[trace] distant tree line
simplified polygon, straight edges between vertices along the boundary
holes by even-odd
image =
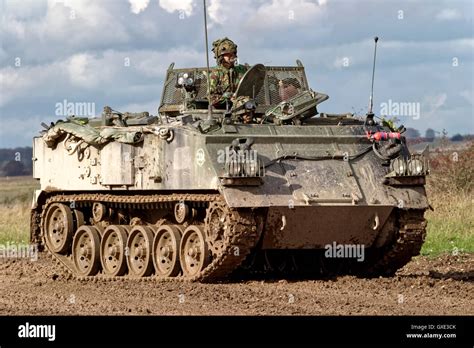
[[[407,128],[404,134],[406,138],[411,139],[423,138],[423,140],[429,142],[433,142],[436,137],[441,137],[449,139],[455,142],[457,141],[472,140],[473,135],[466,135],[456,134],[451,137],[448,137],[448,133],[444,130],[441,132],[437,132],[429,127],[425,132],[424,139],[418,130],[414,128]]]
[[[0,176],[13,176],[32,175],[32,147],[18,147],[20,148],[8,149],[0,149]]]

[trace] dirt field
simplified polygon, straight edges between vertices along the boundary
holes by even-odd
[[[214,284],[199,284],[176,282],[136,282],[132,281],[82,282],[72,279],[43,255],[35,262],[23,259],[0,263],[0,315],[60,314],[65,315],[148,315],[282,315],[287,314],[310,315],[458,315],[474,314],[474,254],[456,256],[446,255],[433,259],[418,256],[393,278],[361,279],[347,276],[329,280],[294,281],[280,280],[253,280],[237,281]]]

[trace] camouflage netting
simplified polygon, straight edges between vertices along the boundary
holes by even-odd
[[[71,134],[76,137],[83,140],[87,143],[93,145],[101,145],[113,141],[119,141],[117,142],[132,144],[140,142],[143,140],[143,136],[142,132],[136,131],[124,130],[112,128],[97,129],[87,124],[82,124],[72,121],[59,121],[43,135],[43,139],[48,146],[49,147],[53,147],[59,138],[64,134]]]

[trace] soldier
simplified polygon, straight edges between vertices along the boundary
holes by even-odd
[[[210,74],[210,87],[211,101],[212,105],[218,108],[226,108],[226,102],[231,102],[234,93],[242,77],[248,69],[248,65],[235,65],[237,57],[237,45],[231,40],[226,37],[225,38],[216,40],[213,43],[213,49],[214,57],[217,62],[217,66],[214,71]]]
[[[300,92],[301,86],[299,82],[296,78],[292,77],[290,77],[283,80],[280,80],[279,85],[279,95],[282,101],[285,101],[290,99],[296,95]]]

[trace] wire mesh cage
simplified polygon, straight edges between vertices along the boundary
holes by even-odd
[[[279,67],[274,67],[266,66],[266,70],[264,83],[262,88],[255,97],[258,106],[257,111],[264,112],[270,107],[290,98],[302,91],[308,90],[308,87],[303,66]],[[194,76],[195,96],[195,101],[200,102],[207,103],[207,73],[206,68],[192,68],[188,69],[173,69],[168,71],[163,91],[162,100],[159,110],[161,112],[167,112],[178,111],[184,99],[184,95],[181,90],[176,84],[178,74],[185,72]],[[212,74],[213,69],[209,70]]]

